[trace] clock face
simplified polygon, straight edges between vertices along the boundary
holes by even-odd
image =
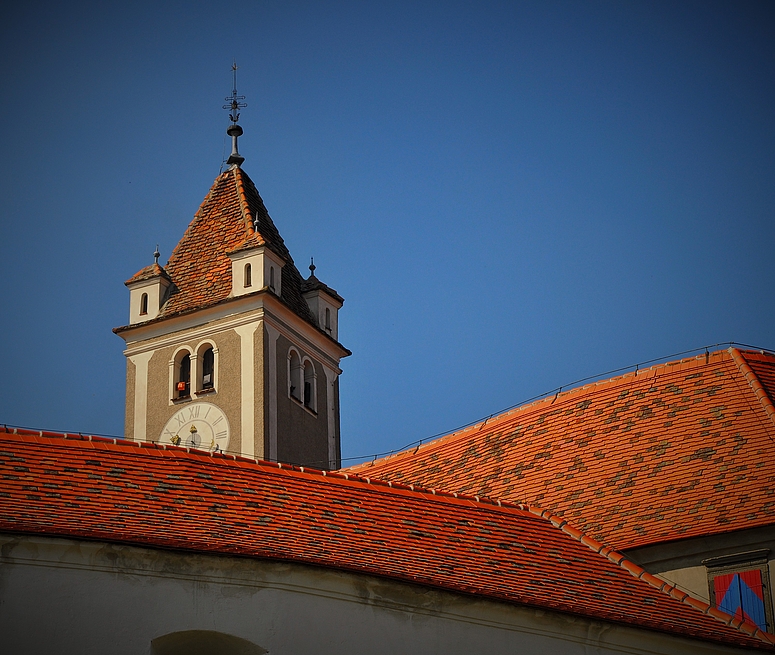
[[[225,452],[228,446],[230,437],[230,430],[227,418],[221,409],[210,403],[198,402],[181,407],[166,424],[160,436],[160,442],[184,447],[188,447],[213,452]]]

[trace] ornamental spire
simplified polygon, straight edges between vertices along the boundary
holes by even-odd
[[[235,60],[232,65],[233,81],[233,88],[231,96],[225,98],[228,104],[223,105],[223,109],[230,110],[229,116],[231,123],[227,130],[227,134],[232,137],[232,151],[227,162],[229,165],[238,167],[244,162],[244,158],[239,154],[237,141],[239,136],[243,135],[243,129],[238,124],[240,114],[239,110],[247,106],[244,95],[238,95],[237,90],[237,71],[238,67]]]

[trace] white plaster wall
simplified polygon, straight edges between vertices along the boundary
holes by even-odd
[[[304,294],[304,297],[311,311],[316,318],[318,325],[320,329],[326,331],[325,320],[325,311],[327,307],[330,312],[330,336],[338,341],[338,309],[342,306],[340,302],[334,303],[329,300],[330,296],[318,290]]]
[[[614,654],[693,653],[699,655],[742,652],[735,649],[524,607],[485,601],[411,585],[313,567],[240,558],[205,556],[92,542],[0,535],[0,651],[16,654],[150,654],[151,640],[167,633],[188,630],[214,630],[246,639],[274,654],[321,653],[367,653],[371,655],[403,653],[489,653]]]
[[[681,589],[710,604],[708,576],[707,569],[703,566],[695,566],[678,569],[665,571],[658,573],[659,577],[667,581]]]
[[[270,268],[275,268],[274,281],[274,294],[281,296],[282,272],[284,262],[268,248],[260,247],[230,255],[232,262],[232,295],[236,297],[251,293],[269,286],[270,282]],[[244,270],[247,263],[251,264],[251,286],[244,287]]]
[[[129,324],[135,324],[151,320],[157,317],[161,307],[163,298],[169,284],[161,278],[154,278],[150,280],[132,284],[129,288],[130,290],[130,317]],[[143,293],[147,293],[148,297],[147,314],[140,314],[141,304],[141,298]]]

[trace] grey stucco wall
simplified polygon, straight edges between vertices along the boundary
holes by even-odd
[[[288,396],[288,354],[292,344],[288,339],[281,335],[277,339],[276,361],[278,382],[277,408],[278,461],[310,466],[317,468],[327,468],[328,456],[328,422],[326,413],[328,404],[326,377],[321,364],[307,352],[293,344],[302,356],[307,355],[313,362],[316,373],[317,403],[317,414],[310,413],[300,402]]]
[[[158,440],[163,428],[169,419],[185,405],[198,401],[212,403],[223,409],[229,422],[231,434],[228,451],[237,453],[241,452],[241,417],[240,410],[241,390],[240,337],[232,330],[226,330],[216,333],[207,338],[185,339],[185,335],[181,333],[181,340],[174,345],[160,348],[153,353],[148,365],[147,440]],[[201,395],[197,398],[170,403],[169,377],[170,373],[169,362],[178,348],[186,346],[193,350],[200,342],[206,340],[212,342],[218,350],[218,361],[215,392]]]
[[[0,633],[4,652],[18,654],[150,654],[151,641],[169,633],[190,630],[214,631],[247,640],[272,654],[303,653],[447,653],[550,653],[554,655],[688,653],[703,655],[742,652],[733,648],[528,607],[488,601],[378,578],[289,563],[193,554],[100,543],[0,534]]]

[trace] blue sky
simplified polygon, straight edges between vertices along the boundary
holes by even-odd
[[[245,164],[302,272],[313,255],[319,277],[345,296],[339,338],[354,354],[342,363],[342,445],[345,458],[384,452],[462,425],[578,379],[705,345],[733,341],[775,349],[775,265],[775,6],[770,2],[394,2],[99,3],[16,3],[0,13],[0,50],[4,73],[0,120],[4,150],[0,174],[0,357],[6,371],[0,384],[0,422],[38,428],[122,435],[125,369],[121,340],[110,331],[128,320],[128,292],[122,282],[151,260],[157,242],[165,261],[218,173],[226,148],[224,98],[231,91],[231,59],[239,63],[239,91],[247,97],[240,148]]]

